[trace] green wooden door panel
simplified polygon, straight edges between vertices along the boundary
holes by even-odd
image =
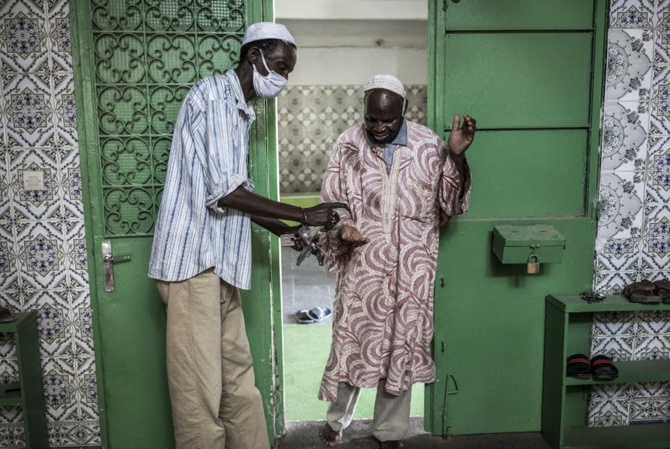
[[[552,292],[579,292],[591,288],[593,280],[593,255],[596,223],[593,204],[597,183],[597,156],[606,34],[607,0],[552,1],[538,0],[501,1],[465,0],[445,2],[446,10],[429,2],[432,25],[429,29],[429,123],[447,138],[454,113],[467,113],[476,118],[479,131],[467,155],[473,178],[470,212],[451,220],[441,235],[435,294],[435,328],[434,351],[437,378],[427,393],[426,428],[436,435],[540,431],[541,419],[544,334],[544,297]],[[539,275],[526,274],[526,263],[502,264],[492,252],[492,231],[495,225],[552,225],[567,239],[561,263],[541,264]]]
[[[105,447],[120,448],[173,447],[172,436],[172,418],[165,374],[165,309],[157,295],[154,282],[138,282],[134,279],[147,273],[138,273],[139,267],[147,267],[151,246],[151,239],[118,239],[114,241],[114,251],[116,255],[132,254],[132,262],[114,264],[114,270],[117,286],[116,292],[106,294],[97,308],[97,320],[99,337],[96,341],[96,355],[102,358],[102,373],[105,378],[104,402],[108,441]]]
[[[466,111],[477,119],[478,128],[584,127],[589,123],[591,66],[592,51],[591,44],[592,36],[588,33],[561,34],[553,33],[488,34],[446,34],[444,48],[444,75],[445,107],[450,111],[461,113]],[[466,97],[450,86],[471,86]],[[447,130],[451,127],[450,115],[446,115],[444,125]]]
[[[114,449],[173,448],[172,418],[165,371],[165,311],[153,281],[147,275],[155,213],[159,205],[175,119],[185,94],[199,78],[226,71],[237,61],[245,26],[272,14],[271,1],[224,0],[215,2],[195,0],[171,1],[71,0],[79,141],[85,190],[87,249],[90,277],[102,441],[103,447]],[[275,344],[281,345],[281,328],[275,329],[275,319],[281,320],[278,274],[278,243],[266,230],[253,230],[253,292],[245,294],[244,306],[257,383],[265,404],[270,439],[283,430],[281,375]],[[274,102],[259,101],[254,104],[258,116],[250,140],[250,173],[258,193],[277,199]],[[105,291],[100,242],[110,240],[114,256],[131,255],[131,260],[113,265],[116,287],[112,292]]]
[[[480,131],[476,137],[476,147],[467,155],[475,183],[471,198],[471,208],[467,214],[467,218],[582,216],[585,212],[585,192],[588,133],[584,130],[563,130],[559,131],[489,131]],[[483,179],[496,182],[476,182]]]
[[[454,220],[442,234],[437,277],[435,319],[440,322],[434,338],[436,367],[439,379],[449,379],[449,391],[458,386],[458,393],[449,395],[447,413],[448,433],[483,433],[537,431],[540,427],[541,411],[544,327],[544,298],[547,292],[583,291],[590,288],[592,281],[591,265],[582,263],[591,261],[595,225],[591,218],[563,220],[523,221]],[[527,276],[525,265],[503,265],[491,252],[492,226],[496,224],[550,224],[568,239],[562,264],[542,264],[540,274]],[[443,382],[437,384],[437,397],[444,398]],[[442,430],[441,415],[437,415],[433,424]]]
[[[496,30],[519,29],[523,30],[536,29],[591,29],[593,21],[593,5],[591,1],[575,0],[464,0],[460,3],[468,3],[464,6],[453,0],[448,0],[446,19],[446,30]],[[473,10],[478,12],[472,15]]]

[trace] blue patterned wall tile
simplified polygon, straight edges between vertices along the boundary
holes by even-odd
[[[653,55],[653,42],[651,38],[651,33],[640,30],[627,30],[610,29],[608,41],[605,101],[628,101],[639,102],[648,100],[652,81],[651,59]]]
[[[625,238],[637,236],[642,225],[642,216],[641,212],[644,189],[644,184],[634,173],[624,172],[622,173],[603,173],[600,182],[598,202],[598,229],[597,238],[600,240],[612,238]]]
[[[71,34],[69,17],[68,16],[68,0],[60,0],[55,2],[48,15],[48,38],[50,58],[54,64],[71,72],[72,68]]]
[[[649,311],[642,311],[638,313],[639,327],[639,332],[642,334],[658,335],[663,334],[666,336],[670,336],[670,322],[667,321],[670,319],[670,312],[666,311],[651,310]],[[658,279],[663,278],[660,275]]]
[[[74,92],[70,90],[64,90],[64,91],[56,94],[56,116],[58,131],[58,142],[62,145],[67,145],[76,146],[77,142],[76,121],[75,99]]]
[[[47,34],[43,12],[22,2],[9,1],[0,10],[0,57],[5,71],[9,70],[17,72],[34,72],[47,64]]]
[[[653,272],[653,270],[648,270],[646,271],[641,268],[641,262],[636,262],[637,268],[634,270],[623,272],[625,271],[598,271],[595,275],[594,287],[597,291],[601,291],[610,294],[621,294],[625,286],[633,282],[636,282],[647,278],[647,275]],[[594,320],[594,324],[597,325],[597,320]]]
[[[654,34],[654,64],[666,65],[670,63],[670,14],[667,9],[658,14],[657,20],[655,25]]]
[[[49,228],[43,223],[35,223],[29,227],[25,235],[16,236],[19,241],[19,268],[24,288],[37,290],[50,289],[66,278],[64,258],[64,236],[62,232],[56,232]]]
[[[632,337],[638,332],[636,315],[634,313],[626,312],[612,312],[608,313],[602,313],[598,314],[599,326],[595,327],[592,334],[593,338],[599,338],[602,344],[604,344],[603,337],[615,336],[620,337]],[[598,345],[595,345],[592,351],[592,355],[606,353],[607,351],[603,349]]]
[[[43,371],[43,376],[44,396],[47,409],[47,415],[51,421],[59,421],[69,418],[68,414],[73,410],[74,402],[76,398],[73,393],[75,388],[72,378],[67,373],[62,371],[62,367],[54,363],[54,359],[49,359],[45,365]]]
[[[3,86],[3,95],[5,99],[5,119],[8,125],[7,130],[7,137],[12,139],[26,147],[45,146],[53,146],[55,142],[55,121],[53,100],[49,85],[45,85],[39,77],[33,74],[27,75],[16,75],[9,78]]]
[[[601,171],[637,171],[644,170],[647,154],[646,129],[648,129],[650,115],[649,115],[647,103],[625,102],[627,103],[607,102],[603,108],[601,155]]]
[[[64,421],[49,426],[49,446],[73,446],[77,447],[81,446],[99,443],[98,435],[100,430],[99,426],[96,422],[76,421]]]
[[[624,271],[631,272],[636,270],[639,266],[639,257],[642,241],[640,237],[629,237],[627,238],[615,238],[601,239],[597,240],[597,251],[596,262],[598,270],[611,271]]]
[[[649,175],[650,182],[648,182],[645,194],[645,216],[647,223],[652,222],[656,222],[664,218],[670,218],[670,191],[666,190],[665,188],[654,183],[654,177],[660,177],[661,175],[657,173],[655,175],[653,168]]]
[[[592,427],[603,427],[627,425],[628,421],[630,401],[630,386],[618,384],[612,385],[593,385],[588,407],[588,425]]]
[[[643,257],[647,259],[657,269],[662,270],[670,266],[670,218],[666,217],[656,219],[650,219],[647,224],[647,228],[644,236]]]
[[[658,76],[652,89],[651,108],[651,122],[656,130],[660,131],[661,134],[666,135],[670,134],[670,77],[667,77],[668,73],[664,70]]]
[[[621,336],[615,335],[607,335],[605,331],[606,336],[602,337],[593,337],[592,340],[591,356],[600,355],[606,355],[610,357],[615,361],[623,361],[632,360],[635,349],[635,335],[625,335]]]
[[[11,177],[8,172],[6,168],[7,167],[5,158],[3,153],[0,159],[0,210],[4,210],[10,207],[10,203],[9,186],[11,183]],[[0,214],[0,220],[2,220],[4,215]]]
[[[641,1],[637,0],[626,0],[622,1],[616,0],[612,0],[610,10],[610,28],[619,29],[647,29],[651,28],[653,21],[655,8],[654,7],[654,0],[645,0]]]
[[[651,360],[670,359],[670,341],[667,336],[661,336],[651,334],[653,335],[638,335],[636,338],[636,343],[635,360]]]
[[[634,424],[655,424],[670,421],[670,399],[666,397],[657,397],[637,398],[631,399],[630,408],[630,422]]]

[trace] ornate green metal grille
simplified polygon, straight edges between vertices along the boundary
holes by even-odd
[[[237,61],[245,24],[245,0],[92,0],[95,76],[99,130],[105,236],[142,236],[151,235],[163,185],[174,123],[181,103],[191,85],[204,76],[222,73]]]

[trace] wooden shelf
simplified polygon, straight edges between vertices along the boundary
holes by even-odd
[[[615,379],[611,381],[600,381],[592,379],[578,379],[565,376],[564,385],[590,385],[613,384],[666,381],[670,380],[670,359],[663,360],[652,360],[634,361],[616,362],[614,363],[619,371],[619,376]]]
[[[578,295],[572,295],[568,296],[548,296],[547,301],[560,309],[570,313],[590,313],[601,312],[640,311],[664,311],[662,310],[670,311],[670,304],[648,304],[632,303],[625,296],[619,295],[611,295],[606,297],[602,302],[590,303],[584,300]]]
[[[670,360],[647,360],[614,362],[620,374],[612,381],[570,378],[565,375],[567,357],[574,352],[587,352],[589,347],[593,314],[603,312],[670,311],[670,304],[646,304],[632,303],[625,297],[618,295],[609,296],[602,302],[589,304],[578,295],[564,296],[551,296],[546,297],[545,324],[545,342],[543,388],[542,433],[554,449],[670,449],[670,423],[660,424],[646,424],[612,427],[588,427],[588,394],[593,385],[599,385],[670,381]]]
[[[0,323],[0,333],[12,333],[15,341],[18,366],[19,382],[9,385],[0,385],[0,406],[9,407],[22,407],[26,447],[33,449],[48,449],[48,438],[42,372],[36,310],[17,314],[14,321],[6,323]]]

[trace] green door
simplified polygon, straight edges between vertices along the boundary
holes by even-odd
[[[593,201],[597,190],[597,158],[604,51],[606,39],[606,0],[446,0],[430,3],[430,29],[429,108],[430,126],[446,136],[454,113],[468,113],[477,119],[478,133],[467,157],[474,177],[470,212],[452,220],[442,234],[436,288],[434,354],[437,366],[438,381],[428,389],[426,428],[437,435],[529,431],[540,431],[544,326],[544,296],[549,293],[573,293],[591,289],[596,221]],[[540,274],[526,274],[526,264],[503,264],[491,250],[494,225],[553,225],[567,240],[561,263],[540,265]]]
[[[271,15],[271,1],[139,0],[71,0],[78,129],[86,198],[86,225],[102,440],[106,449],[167,449],[174,446],[171,415],[165,371],[165,312],[152,281],[147,276],[154,220],[160,199],[174,122],[181,102],[191,85],[204,76],[223,72],[237,61],[241,39],[247,25]],[[253,236],[254,256],[253,301],[245,301],[244,306],[256,369],[257,382],[265,401],[269,435],[274,436],[282,420],[274,395],[280,391],[273,346],[279,337],[272,334],[274,316],[280,316],[279,306],[273,302],[278,296],[277,242],[264,231],[255,229]],[[258,117],[251,140],[250,171],[260,194],[276,198],[276,171],[273,103],[257,102]],[[107,285],[102,252],[103,244],[110,248],[116,263],[106,264],[113,268],[114,287]]]

